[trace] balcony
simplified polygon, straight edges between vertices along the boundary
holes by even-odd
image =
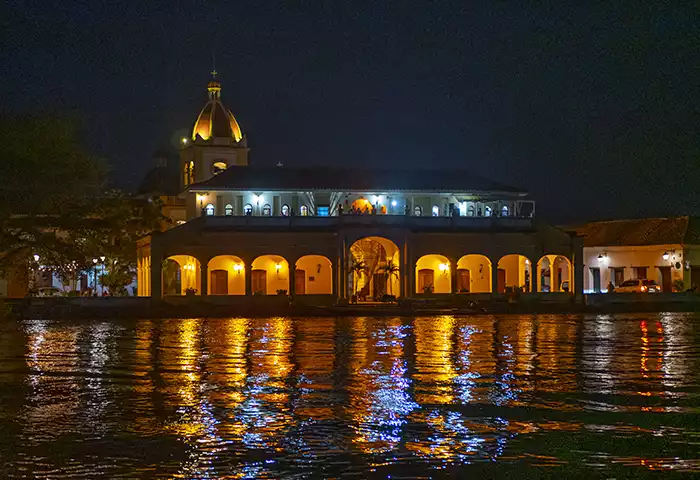
[[[435,231],[455,230],[492,231],[524,231],[533,229],[533,218],[509,217],[424,217],[393,215],[345,215],[328,217],[302,216],[287,217],[275,216],[268,217],[262,216],[202,216],[187,223],[201,224],[204,228],[219,229],[239,229],[243,230],[252,229],[256,230],[269,228],[274,230],[287,229],[333,230],[345,227],[372,227],[407,228],[412,230]]]

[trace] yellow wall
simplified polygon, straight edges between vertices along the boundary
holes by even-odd
[[[431,269],[434,273],[434,284],[433,293],[451,293],[451,274],[449,266],[450,262],[447,258],[442,255],[432,254],[422,256],[418,261],[417,260],[415,273],[416,283],[416,293],[420,294],[424,292],[419,289],[419,271],[425,269]],[[449,265],[445,271],[441,271],[439,267],[441,263]]]
[[[331,263],[329,259],[323,256],[317,255],[307,255],[299,259],[296,264],[297,270],[305,270],[305,294],[332,294],[332,272]],[[310,281],[310,277],[314,277],[314,281]]]
[[[502,257],[499,261],[498,268],[506,270],[506,282],[505,286],[510,287],[521,287],[525,286],[526,271],[530,271],[530,267],[527,263],[528,259],[522,255],[512,254]]]
[[[276,255],[265,255],[257,258],[252,262],[252,270],[266,270],[267,274],[267,290],[266,294],[271,295],[277,294],[277,290],[281,289],[286,290],[289,294],[289,270],[287,261],[283,257]],[[278,272],[275,267],[278,263],[282,266]]]
[[[212,258],[209,262],[208,269],[210,277],[208,284],[208,293],[211,294],[213,281],[210,273],[215,270],[224,270],[228,272],[228,295],[245,295],[245,269],[243,261],[238,257],[231,255],[223,255]],[[244,268],[237,270],[233,269],[235,265],[239,265]]]
[[[168,258],[177,262],[180,267],[181,279],[181,295],[186,295],[186,288],[193,288],[197,290],[196,295],[201,294],[200,284],[201,272],[200,265],[197,259],[188,255],[175,255]]]
[[[459,269],[466,269],[470,271],[470,293],[491,293],[491,263],[488,258],[482,255],[472,254],[461,257],[458,262],[457,267]]]

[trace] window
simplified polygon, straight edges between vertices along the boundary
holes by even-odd
[[[194,163],[195,162],[191,161],[189,163],[189,182],[187,183],[191,184],[195,183]]]
[[[227,204],[225,207],[225,215],[228,216],[232,216],[233,214],[233,207],[231,204]]]
[[[226,162],[222,161],[216,161],[212,166],[212,173],[215,175],[220,173],[227,169],[227,165]]]
[[[639,279],[646,279],[647,277],[647,267],[637,267],[635,268],[636,278]]]
[[[467,216],[474,217],[475,215],[475,209],[474,205],[470,205],[467,210]]]
[[[617,268],[611,267],[611,276],[612,282],[614,286],[621,286],[621,285],[624,281],[624,267],[622,268]]]
[[[503,217],[509,216],[509,210],[508,206],[504,205],[501,210],[501,216],[505,216]]]
[[[435,217],[439,216],[439,207],[436,205],[435,204],[432,208],[432,216]]]
[[[417,204],[414,208],[414,216],[422,216],[422,207],[418,205]]]
[[[487,217],[491,217],[492,215],[492,207],[487,205],[485,208],[485,216]]]
[[[215,213],[215,209],[214,205],[210,203],[205,207],[205,211],[207,216],[213,216]]]
[[[300,215],[303,216],[308,216],[308,208],[306,205],[302,205],[300,208]]]
[[[466,216],[467,214],[467,203],[465,202],[460,202],[459,205],[459,215],[462,216]]]
[[[244,213],[244,215],[249,216],[251,216],[253,211],[252,205],[250,204],[246,204],[243,209]]]
[[[284,204],[281,209],[281,215],[284,216],[289,216],[289,212],[290,212],[289,206],[286,204]]]
[[[264,216],[271,216],[271,212],[272,210],[270,205],[268,204],[263,205],[262,214]]]
[[[318,206],[317,209],[317,216],[329,216],[329,207],[327,206]]]

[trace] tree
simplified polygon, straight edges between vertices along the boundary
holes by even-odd
[[[354,262],[350,268],[350,272],[353,274],[353,278],[358,280],[353,282],[354,290],[354,295],[357,295],[357,286],[359,282],[359,278],[361,278],[363,274],[366,274],[367,270],[366,264],[363,260],[358,262]]]
[[[379,270],[386,275],[389,281],[389,293],[393,296],[392,281],[393,277],[399,278],[399,274],[400,270],[399,265],[395,264],[393,260],[388,260],[385,265],[379,267]]]

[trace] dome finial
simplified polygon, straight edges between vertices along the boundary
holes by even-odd
[[[213,68],[211,72],[213,80],[216,81],[216,75],[219,73],[216,71],[215,60],[215,55],[216,54],[212,53],[212,62]]]
[[[215,54],[212,54],[212,60],[213,68],[211,72],[212,77],[212,81],[209,82],[208,86],[209,98],[213,100],[220,98],[221,84],[217,81],[216,77],[218,73],[215,66]]]

